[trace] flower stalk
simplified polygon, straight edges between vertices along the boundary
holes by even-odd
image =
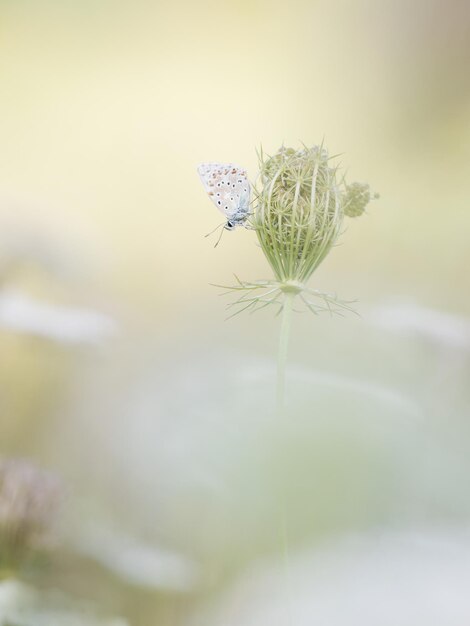
[[[285,386],[286,368],[289,342],[293,308],[293,306],[295,295],[294,291],[286,294],[283,305],[281,327],[280,331],[278,355],[277,374],[277,391],[276,395],[277,399],[277,405],[278,409],[283,410],[285,403]]]
[[[277,400],[279,408],[284,405],[285,371],[292,314],[295,301],[300,301],[303,308],[315,314],[325,311],[331,314],[342,314],[346,311],[353,311],[350,302],[339,300],[336,295],[321,292],[311,288],[307,284],[310,278],[335,245],[342,230],[344,217],[356,217],[363,214],[371,198],[369,186],[361,183],[346,184],[343,177],[339,176],[338,167],[323,145],[296,150],[282,147],[272,157],[259,152],[259,173],[255,190],[255,197],[250,225],[256,232],[259,244],[274,274],[273,279],[250,282],[242,281],[236,277],[237,285],[225,288],[228,293],[237,292],[238,298],[227,306],[234,311],[230,317],[244,311],[253,312],[271,305],[276,306],[282,318],[279,345],[277,383]]]

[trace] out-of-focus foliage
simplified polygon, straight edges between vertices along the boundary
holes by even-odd
[[[0,626],[126,626],[125,622],[119,619],[101,619],[94,614],[90,607],[73,602],[69,599],[59,594],[47,594],[42,591],[37,591],[17,582],[0,582]]]

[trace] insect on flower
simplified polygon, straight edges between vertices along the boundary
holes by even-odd
[[[335,245],[340,235],[344,217],[357,217],[363,214],[370,200],[379,196],[372,196],[368,185],[360,183],[346,184],[344,177],[339,174],[339,167],[322,144],[296,149],[283,146],[272,156],[259,152],[260,168],[254,189],[255,201],[252,213],[249,212],[250,200],[250,189],[245,170],[233,164],[205,163],[199,166],[198,171],[208,195],[226,218],[217,245],[225,229],[231,230],[240,225],[255,231],[259,245],[273,271],[274,278],[252,282],[242,281],[236,277],[237,284],[233,286],[219,285],[228,293],[235,293],[239,296],[227,306],[234,311],[230,317],[245,311],[253,312],[273,304],[282,315],[279,345],[277,394],[279,409],[284,407],[285,370],[291,319],[295,301],[299,301],[315,315],[323,311],[340,314],[344,311],[354,311],[349,302],[339,300],[336,295],[319,291],[308,286],[309,279]]]
[[[225,230],[233,230],[238,226],[246,226],[246,221],[249,215],[250,195],[250,186],[245,169],[231,163],[226,164],[218,163],[202,163],[198,168],[198,172],[205,189],[211,200],[227,219],[226,223],[222,225]]]

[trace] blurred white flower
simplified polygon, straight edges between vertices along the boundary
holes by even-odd
[[[12,288],[3,290],[0,294],[0,328],[11,332],[22,333],[40,337],[65,344],[96,344],[113,336],[117,330],[117,323],[108,316],[91,309],[68,307],[42,302],[18,290]]]
[[[381,328],[408,337],[420,337],[437,345],[457,350],[470,351],[470,318],[445,312],[407,302],[397,302],[382,305],[373,310],[368,317],[371,322]]]
[[[289,386],[292,410],[288,420],[278,420],[269,408],[274,367],[269,362],[253,358],[249,369],[235,353],[210,359],[198,354],[165,363],[165,369],[150,367],[138,352],[144,373],[136,377],[127,370],[118,377],[112,362],[99,372],[93,369],[88,382],[82,376],[69,420],[62,419],[57,433],[64,442],[74,441],[74,448],[54,444],[65,451],[64,461],[89,498],[109,507],[134,536],[144,536],[155,546],[163,545],[200,564],[202,584],[239,567],[259,555],[277,549],[281,485],[289,485],[289,513],[297,542],[318,537],[330,529],[347,528],[393,511],[409,482],[402,479],[414,457],[416,438],[421,436],[422,412],[406,393],[359,377],[352,378],[299,368],[291,368]],[[124,558],[116,540],[104,547],[93,541],[105,554],[101,557],[120,569]],[[127,551],[137,565],[139,561],[131,545]],[[230,363],[224,367],[214,367],[214,363]],[[83,449],[87,455],[87,464],[83,463]]]
[[[91,607],[78,603],[58,592],[40,592],[17,581],[11,581],[0,582],[0,626],[8,626],[12,625],[19,626],[127,626],[127,622],[119,618],[109,619],[98,617]]]
[[[89,524],[84,527],[74,546],[78,552],[99,562],[128,584],[154,589],[176,591],[188,591],[194,587],[198,578],[197,565],[182,555],[165,548],[145,543],[135,537],[98,524]]]
[[[283,626],[290,624],[297,626],[327,625],[332,626],[464,626],[470,623],[470,595],[467,590],[470,577],[470,533],[467,528],[462,530],[450,528],[441,530],[417,529],[400,532],[380,532],[347,537],[320,550],[291,556],[288,565],[283,560],[251,566],[233,587],[213,607],[208,607],[197,616],[188,620],[187,626],[219,626],[224,623],[233,626]]]
[[[364,398],[369,398],[371,403],[382,403],[390,409],[396,410],[403,419],[421,420],[423,416],[421,407],[411,398],[399,389],[372,382],[366,378],[340,375],[334,372],[307,369],[291,365],[289,375],[293,381],[304,383],[305,385],[317,387],[323,391],[327,390],[343,394],[359,395]],[[242,380],[247,383],[261,382],[264,374],[259,365],[255,367],[248,367],[242,374]]]

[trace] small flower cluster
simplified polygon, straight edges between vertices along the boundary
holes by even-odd
[[[357,217],[363,214],[371,199],[370,185],[356,182],[345,186],[342,201],[344,214],[349,217]],[[379,198],[378,194],[374,194],[373,198]]]
[[[15,459],[0,460],[0,573],[15,572],[19,571],[23,565],[49,549],[53,544],[54,534],[53,529],[61,494],[60,482],[52,475],[23,460]]]

